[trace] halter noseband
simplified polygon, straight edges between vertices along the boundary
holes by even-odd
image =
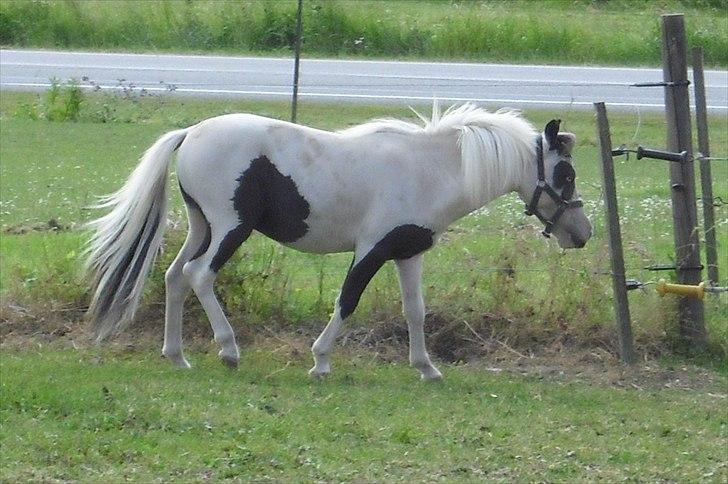
[[[540,134],[537,140],[537,157],[538,181],[532,197],[531,202],[526,204],[525,213],[527,216],[534,215],[546,226],[542,233],[545,237],[549,238],[553,229],[560,218],[567,209],[582,207],[584,203],[580,200],[566,200],[553,189],[548,183],[545,178],[545,170],[543,156],[543,140]],[[550,220],[545,217],[538,209],[538,202],[543,191],[554,201],[557,206],[556,211]]]

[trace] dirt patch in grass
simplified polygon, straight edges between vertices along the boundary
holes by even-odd
[[[12,235],[21,235],[33,232],[66,232],[72,229],[72,226],[68,224],[64,224],[55,219],[51,219],[44,223],[39,222],[37,223],[33,223],[21,224],[3,227],[2,228],[1,233]]]
[[[719,398],[728,398],[728,379],[718,372],[685,361],[668,363],[659,355],[650,352],[642,353],[642,359],[632,365],[623,365],[609,345],[588,346],[567,338],[525,346],[511,346],[496,335],[482,336],[471,322],[467,325],[460,321],[440,321],[437,315],[428,315],[426,330],[429,351],[437,362],[465,366],[507,375],[515,375],[561,382],[581,382],[598,385],[641,390],[654,390],[665,388],[713,391]],[[388,320],[375,323],[372,327],[354,328],[344,332],[338,341],[338,351],[359,355],[363,352],[380,361],[387,362],[406,363],[408,351],[407,328],[403,321]],[[310,358],[309,348],[321,329],[307,325],[291,333],[268,328],[254,335],[254,344],[268,346],[278,354],[286,354],[293,360]]]
[[[428,348],[434,359],[442,363],[467,366],[505,375],[516,375],[559,382],[582,382],[604,386],[642,390],[673,388],[689,390],[706,390],[720,398],[728,398],[728,379],[720,373],[685,361],[667,362],[651,349],[642,353],[641,360],[631,366],[622,365],[606,333],[598,335],[588,345],[567,335],[538,342],[525,339],[513,343],[488,330],[500,326],[496,316],[484,315],[480,321],[447,320],[436,314],[428,314],[426,324]],[[95,347],[89,326],[83,319],[83,308],[46,308],[42,311],[7,304],[0,306],[0,349],[34,348],[50,345],[57,347],[90,348]],[[406,325],[401,318],[387,317],[365,326],[351,325],[342,332],[336,348],[339,358],[359,356],[379,361],[406,364],[408,337]],[[267,325],[236,327],[238,341],[243,351],[252,347],[269,349],[287,360],[289,364],[308,365],[310,357],[310,346],[324,326],[322,321],[294,324],[273,321]],[[163,307],[151,305],[142,310],[134,323],[122,333],[105,343],[110,351],[143,350],[158,352],[161,348],[163,333]],[[185,348],[190,352],[218,352],[209,326],[205,319],[190,318],[184,327]]]

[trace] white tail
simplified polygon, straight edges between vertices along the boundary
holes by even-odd
[[[93,296],[88,310],[98,342],[121,329],[131,321],[137,308],[145,280],[161,244],[166,227],[168,170],[172,155],[187,135],[188,129],[182,129],[165,134],[147,150],[124,186],[117,192],[104,198],[96,208],[113,207],[110,213],[87,224],[94,232],[86,248],[86,267],[91,277]]]

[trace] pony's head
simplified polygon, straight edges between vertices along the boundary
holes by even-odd
[[[583,205],[576,189],[576,174],[572,162],[572,150],[575,144],[575,134],[564,132],[559,132],[560,120],[551,120],[546,126],[542,135],[538,137],[534,167],[523,179],[518,191],[522,199],[526,204],[526,214],[537,216],[545,226],[543,234],[548,237],[553,234],[562,248],[582,248],[592,234],[592,226],[583,209]]]

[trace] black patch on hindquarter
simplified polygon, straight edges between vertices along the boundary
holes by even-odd
[[[252,231],[252,227],[248,224],[242,223],[235,228],[227,233],[220,244],[217,252],[211,260],[210,267],[214,272],[218,272],[219,270],[232,256],[237,248],[249,237]]]
[[[407,224],[395,228],[385,235],[364,258],[350,268],[343,285],[339,299],[340,315],[342,319],[347,318],[355,309],[364,290],[372,278],[387,260],[401,260],[408,259],[432,247],[434,232],[426,228],[411,224]]]
[[[191,258],[190,261],[198,258],[207,251],[211,242],[211,227],[209,222],[205,216],[204,213],[199,205],[183,188],[180,183],[180,190],[184,201],[190,211],[197,211],[201,216],[205,222],[206,226],[206,231],[205,236],[199,248]]]
[[[241,222],[252,224],[254,229],[279,242],[285,243],[294,241],[304,236],[309,231],[305,220],[310,214],[310,205],[298,191],[297,185],[290,176],[283,176],[266,156],[261,156],[251,162],[250,167],[236,180],[240,183],[232,199]]]
[[[298,240],[308,232],[308,226],[305,221],[310,214],[310,205],[299,192],[296,184],[290,176],[284,176],[266,156],[260,156],[252,161],[249,167],[235,180],[239,183],[232,199],[240,224],[226,235],[211,263],[211,269],[216,272],[229,259],[240,244],[255,230],[281,243],[289,243]]]
[[[562,189],[562,198],[565,200],[569,200],[573,197],[575,189],[575,171],[572,165],[568,162],[563,160],[556,164],[553,174],[554,184],[554,188],[557,190]]]

